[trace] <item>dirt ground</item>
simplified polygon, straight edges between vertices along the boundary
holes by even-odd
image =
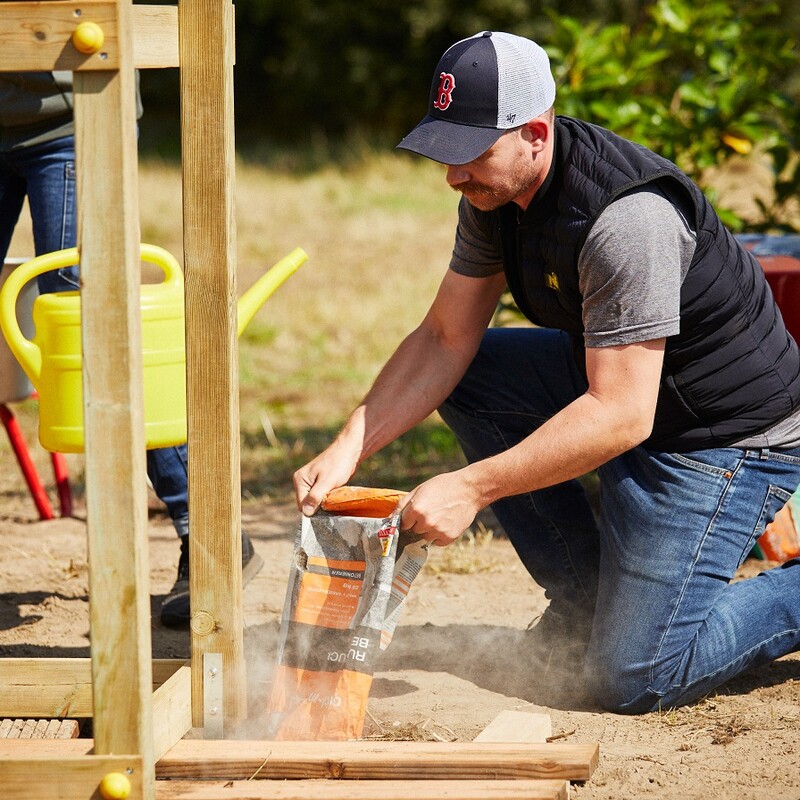
[[[435,550],[412,588],[399,628],[376,673],[369,705],[368,734],[388,738],[471,740],[500,712],[509,709],[550,714],[554,734],[566,742],[600,742],[600,764],[590,782],[573,785],[573,797],[582,800],[643,798],[725,800],[798,800],[800,796],[800,653],[730,683],[715,695],[687,708],[631,718],[605,713],[583,698],[578,686],[565,686],[564,698],[556,699],[537,688],[537,676],[526,669],[526,628],[546,604],[542,592],[526,575],[505,538],[486,537],[461,551]],[[88,615],[85,514],[78,504],[75,518],[39,521],[29,497],[20,489],[11,453],[2,454],[5,476],[0,483],[0,657],[84,657],[88,655]],[[245,589],[244,601],[250,697],[254,718],[264,701],[276,643],[297,513],[291,506],[250,503],[243,507],[243,522],[266,566]],[[150,525],[151,590],[154,613],[174,578],[178,552],[175,534],[153,498]],[[189,634],[160,627],[155,612],[152,632],[155,658],[189,656]],[[744,571],[752,572],[766,565],[748,560]]]

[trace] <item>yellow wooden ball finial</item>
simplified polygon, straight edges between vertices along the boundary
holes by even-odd
[[[104,43],[104,34],[102,29],[97,23],[87,21],[79,23],[73,33],[72,38],[73,45],[80,53],[91,54],[98,52]]]
[[[104,800],[124,800],[130,795],[131,789],[131,785],[127,776],[118,772],[112,772],[105,775],[101,781],[99,787],[99,792]]]

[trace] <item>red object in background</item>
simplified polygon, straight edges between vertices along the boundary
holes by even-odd
[[[52,520],[54,516],[48,497],[32,461],[23,435],[15,416],[6,404],[2,403],[0,407],[0,419],[6,429],[11,444],[36,507],[42,520]],[[50,453],[59,500],[61,517],[72,516],[72,499],[66,463],[63,453]]]
[[[784,255],[755,255],[763,269],[788,330],[795,340],[800,344],[800,258]]]

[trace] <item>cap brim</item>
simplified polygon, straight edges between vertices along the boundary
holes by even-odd
[[[477,158],[493,145],[506,131],[493,128],[486,128],[459,124],[432,117],[427,115],[396,147],[417,153],[438,162],[449,165],[458,165],[467,163]]]

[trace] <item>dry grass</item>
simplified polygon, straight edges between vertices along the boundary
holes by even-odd
[[[454,235],[457,197],[446,185],[440,165],[392,153],[345,167],[331,165],[315,172],[294,174],[240,162],[236,177],[238,280],[240,294],[276,261],[299,245],[308,253],[308,261],[260,310],[240,340],[240,385],[243,479],[246,496],[289,490],[291,471],[323,446],[355,403],[363,396],[383,363],[405,334],[421,320],[446,269]],[[140,165],[140,199],[142,240],[165,247],[182,260],[181,175],[176,165],[144,160]],[[10,255],[28,256],[33,250],[27,211],[13,239]],[[392,462],[403,484],[405,456],[394,449],[369,477],[392,482],[385,467]],[[408,465],[417,471],[422,460],[435,464],[438,456],[414,436]],[[451,438],[442,443],[448,459],[456,452]]]
[[[484,572],[490,572],[500,568],[500,563],[492,554],[491,549],[494,533],[479,520],[473,527],[465,532],[456,542],[445,548],[433,548],[431,554],[425,565],[424,570],[432,574],[440,574],[445,573],[469,575]]]
[[[238,278],[241,292],[253,283],[265,269],[298,245],[307,251],[309,260],[270,300],[243,335],[240,352],[242,419],[245,430],[260,429],[264,411],[274,428],[336,424],[366,390],[383,362],[403,336],[421,319],[447,266],[453,234],[456,198],[444,184],[442,170],[434,165],[388,156],[345,171],[332,166],[313,174],[292,176],[241,163],[237,171]],[[142,167],[142,211],[144,237],[180,253],[179,177],[173,168],[145,163]]]

